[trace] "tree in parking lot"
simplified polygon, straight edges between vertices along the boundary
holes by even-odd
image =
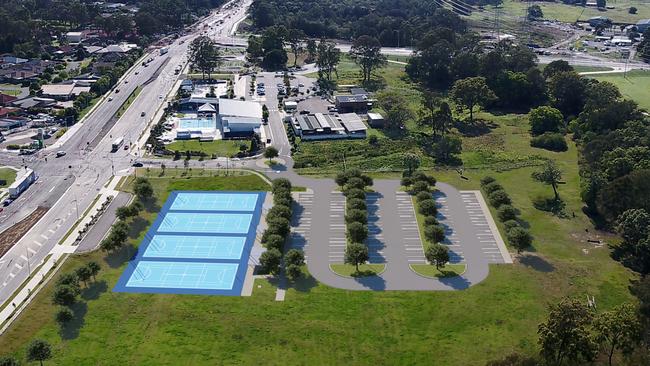
[[[359,272],[359,264],[362,264],[369,260],[369,255],[367,246],[362,243],[355,242],[348,244],[345,250],[344,263],[349,264],[355,265],[356,272]]]
[[[359,222],[352,222],[347,225],[347,235],[350,241],[360,243],[366,239],[368,235],[368,231],[367,226]]]
[[[211,79],[211,73],[221,64],[221,58],[219,50],[215,42],[207,36],[199,36],[192,41],[189,47],[189,59],[193,66],[202,71],[202,79],[205,79],[206,72]]]
[[[366,83],[370,81],[372,71],[378,68],[380,68],[387,64],[387,59],[381,52],[381,44],[376,38],[366,35],[362,35],[355,40],[350,50],[350,57],[361,67],[363,82]]]
[[[276,147],[270,146],[266,148],[264,152],[264,157],[269,159],[269,163],[271,164],[272,163],[272,159],[275,158],[279,156],[279,152]]]
[[[429,244],[426,248],[425,253],[425,257],[429,263],[436,266],[436,270],[437,269],[443,268],[450,259],[449,254],[448,248],[440,244],[435,243],[433,244]]]
[[[304,253],[300,250],[293,248],[295,249],[290,249],[285,255],[285,263],[288,265],[293,265],[300,266],[304,265],[305,260]]]
[[[432,225],[424,227],[424,235],[427,240],[432,243],[438,243],[442,242],[445,238],[445,234],[444,229],[441,225],[435,224],[437,225]],[[435,217],[433,216],[426,216],[429,217]]]

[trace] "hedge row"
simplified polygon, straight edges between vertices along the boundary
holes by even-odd
[[[366,202],[366,194],[365,189],[373,184],[372,178],[355,169],[340,173],[335,178],[336,183],[340,186],[342,191],[346,198],[345,223],[346,221],[346,236],[348,240],[348,244],[345,249],[344,262],[350,264],[354,264],[358,271],[358,265],[369,261],[369,251],[365,241],[368,236],[368,214]]]
[[[483,191],[487,196],[490,204],[497,209],[497,217],[504,225],[508,242],[513,247],[520,253],[531,245],[533,239],[530,233],[520,225],[521,220],[518,216],[518,211],[511,205],[512,200],[501,185],[492,177],[487,176],[481,179],[481,187]]]
[[[295,249],[291,249],[286,252],[284,250],[287,237],[290,232],[290,222],[292,215],[292,199],[291,192],[292,186],[290,181],[283,178],[273,180],[272,189],[274,205],[268,212],[266,216],[267,227],[262,236],[261,241],[267,250],[260,255],[260,267],[265,273],[278,274],[280,271],[282,263],[282,257],[284,253],[286,275],[291,279],[297,279],[302,273],[300,268],[304,263],[304,255],[302,251]]]

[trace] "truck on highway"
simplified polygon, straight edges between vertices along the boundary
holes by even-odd
[[[162,47],[161,49],[160,47],[159,53],[160,51],[160,55],[164,55],[164,54],[168,53],[169,49],[169,47]]]
[[[36,176],[33,170],[28,168],[22,168],[17,174],[16,180],[8,188],[10,198],[15,199],[23,192],[36,180]]]
[[[112,144],[112,152],[116,152],[124,142],[124,138],[122,137],[118,137]]]

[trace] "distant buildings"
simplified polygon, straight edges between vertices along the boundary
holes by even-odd
[[[304,140],[317,140],[334,139],[357,138],[365,138],[367,128],[358,115],[354,113],[340,114],[332,114],[314,113],[316,114],[300,115],[296,116],[295,120],[291,124],[297,136]]]
[[[372,108],[374,100],[370,98],[370,96],[368,92],[361,88],[350,88],[350,95],[339,95],[335,96],[335,104],[338,111],[342,113],[365,113]]]
[[[41,96],[46,98],[50,98],[62,101],[72,100],[73,99],[83,92],[90,92],[90,87],[86,83],[68,82],[67,83],[51,84],[46,84],[41,86],[42,93]]]

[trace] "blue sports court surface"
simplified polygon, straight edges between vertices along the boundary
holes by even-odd
[[[137,255],[128,265],[115,287],[116,292],[194,294],[227,295],[240,295],[247,269],[249,255],[255,238],[265,192],[241,192],[173,191],[140,246]]]
[[[161,235],[157,234],[152,239],[144,252],[143,257],[148,258],[186,258],[225,259],[239,259],[243,251],[247,237],[241,236],[205,236],[169,235]]]

